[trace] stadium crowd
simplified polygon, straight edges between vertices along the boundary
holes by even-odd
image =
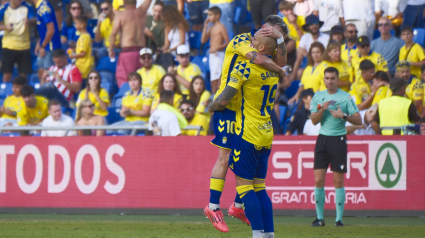
[[[166,136],[197,135],[197,130],[183,130],[187,125],[202,126],[201,135],[213,134],[208,107],[219,87],[225,48],[233,37],[259,28],[269,15],[276,14],[282,17],[291,32],[286,36],[288,75],[279,82],[274,109],[271,114],[275,134],[298,135],[318,135],[320,124],[314,126],[310,119],[310,103],[315,92],[326,89],[324,82],[324,70],[328,67],[338,68],[340,78],[339,88],[349,93],[361,112],[363,126],[346,125],[348,134],[362,135],[425,134],[425,55],[423,47],[425,42],[424,16],[425,0],[290,0],[286,1],[268,0],[188,0],[115,0],[111,1],[79,0],[64,1],[52,0],[3,0],[0,12],[2,36],[0,102],[0,127],[45,125],[46,126],[148,125],[149,130],[140,133]],[[131,130],[101,130],[70,132],[58,131],[42,131],[40,136],[105,135],[129,135]]]

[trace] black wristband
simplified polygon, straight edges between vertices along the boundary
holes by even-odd
[[[347,121],[347,115],[346,116],[344,113],[343,120]]]

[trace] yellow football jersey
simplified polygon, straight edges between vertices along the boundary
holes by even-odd
[[[420,80],[412,75],[408,85],[407,86],[406,91],[405,93],[408,98],[413,101],[418,100],[423,100],[424,96],[424,87],[421,81],[422,80]]]
[[[371,51],[368,56],[364,57],[362,57],[358,54],[356,54],[356,56],[352,58],[352,65],[355,76],[355,80],[357,81],[361,76],[360,64],[363,60],[367,59],[371,61],[375,66],[375,71],[382,71],[387,72],[388,70],[387,62],[381,54],[374,52]]]
[[[96,99],[95,95],[91,92],[89,92],[89,99],[95,106],[94,114],[97,115],[102,116],[106,116],[108,115],[108,111],[101,108],[98,101]],[[100,99],[109,105],[110,101],[108,92],[103,88],[101,88],[99,94]],[[80,102],[85,99],[86,99],[86,90],[88,89],[83,89],[80,93],[78,99],[76,103],[76,106],[79,106]]]
[[[175,93],[174,95],[174,99],[173,106],[175,109],[179,109],[180,105],[183,100],[183,96],[180,94]],[[152,104],[152,108],[156,108],[160,99],[160,94],[155,92]]]
[[[283,20],[288,27],[289,31],[289,37],[295,41],[296,43],[296,48],[298,48],[300,40],[300,38],[297,33],[296,29],[294,25],[290,23],[286,17],[282,17]],[[300,26],[302,32],[305,33],[306,33],[303,29],[302,27],[305,23],[305,17],[303,16],[297,16],[296,23],[299,27]]]
[[[352,71],[350,67],[348,66],[346,62],[341,60],[341,61],[336,63],[332,63],[327,61],[324,61],[318,65],[316,71],[319,71],[318,72],[320,79],[320,84],[319,91],[322,91],[326,89],[326,87],[324,81],[324,70],[329,67],[335,67],[339,72],[339,77],[340,81],[348,81],[352,82]],[[341,90],[348,92],[350,88],[351,87],[347,86],[345,87],[341,87]]]
[[[106,48],[109,48],[110,42],[110,36],[112,32],[113,22],[114,21],[111,21],[109,17],[108,18],[104,18],[106,19],[101,23],[100,28],[100,32],[101,38],[105,39],[103,41]],[[115,44],[119,44],[119,35],[117,35],[116,38]]]
[[[123,11],[124,9],[124,0],[113,0],[112,3],[112,5],[114,10]]]
[[[81,73],[82,79],[86,79],[92,68],[93,64],[92,49],[91,42],[91,38],[89,34],[87,33],[83,33],[78,39],[76,45],[76,54],[78,54],[82,52],[85,52],[85,56],[82,58],[77,58],[75,62],[75,64]]]
[[[137,70],[137,72],[142,78],[142,88],[148,89],[152,93],[157,92],[159,82],[164,75],[165,75],[165,71],[161,66],[153,64],[150,70],[146,74],[146,69],[144,68]]]
[[[229,77],[235,65],[242,61],[246,61],[245,55],[248,53],[253,51],[258,52],[251,44],[251,37],[252,37],[251,33],[245,33],[236,36],[231,40],[226,48],[225,53],[222,70],[221,77],[221,83],[219,88],[215,95],[214,100],[223,91],[228,82]],[[236,96],[227,106],[228,109],[235,111],[234,105],[237,100]]]
[[[350,49],[347,48],[347,44],[343,44],[341,47],[341,60],[345,61],[349,66],[351,63],[352,62],[348,62],[350,56],[355,57],[358,53],[357,45]]]
[[[405,60],[409,62],[416,62],[414,63],[420,62],[425,59],[425,56],[423,48],[418,44],[415,43],[411,48],[410,51],[404,46],[400,49],[399,58],[400,61]],[[416,77],[420,78],[421,72],[421,67],[415,66],[411,66],[411,74],[415,76]]]
[[[203,128],[199,135],[204,136],[206,137],[209,126],[209,120],[207,116],[197,113],[195,113],[194,117],[190,123],[187,124],[190,126],[202,126]],[[181,135],[196,136],[197,134],[197,130],[182,130]]]
[[[141,88],[138,94],[139,95],[134,96],[132,95],[132,91],[128,91],[124,96],[122,99],[122,106],[124,106],[130,109],[131,110],[135,110],[139,111],[143,109],[143,106],[149,106],[149,108],[152,104],[152,98],[151,94],[147,91]],[[149,121],[149,116],[145,117],[140,117],[132,115],[130,115],[125,118],[126,121],[131,122],[141,120],[147,122]]]
[[[318,70],[315,70],[319,67],[312,68],[314,67],[310,65],[308,65],[304,70],[302,75],[300,84],[304,86],[304,89],[308,89],[310,88],[315,92],[317,92],[319,90],[321,78],[320,79]]]
[[[381,100],[392,96],[392,91],[390,90],[388,85],[386,86],[381,86],[377,91],[372,102],[372,105],[376,104],[380,104],[379,103]]]
[[[194,77],[200,75],[201,75],[201,71],[197,65],[193,63],[189,63],[189,65],[184,69],[183,69],[180,64],[177,68],[177,72],[180,76],[184,78],[188,81],[191,82],[193,78]],[[180,84],[180,89],[183,95],[189,95],[189,89],[185,88],[184,86]]]
[[[35,96],[36,102],[36,104],[34,108],[29,108],[25,106],[22,107],[21,110],[17,112],[17,124],[21,126],[24,126],[30,124],[38,124],[42,122],[48,115],[48,101],[46,98],[39,96]]]
[[[370,87],[370,83],[363,81],[365,80],[361,77],[360,79],[355,81],[351,86],[349,94],[352,96],[354,102],[358,105],[365,101],[369,96],[371,93]]]
[[[266,70],[257,65],[252,64],[248,61],[243,61],[238,63],[237,63],[230,74],[230,79],[227,85],[236,89],[238,89],[236,107],[236,124],[235,129],[236,135],[241,136],[241,138],[257,146],[270,146],[273,138],[273,130],[272,123],[270,118],[271,110],[273,110],[274,99],[280,74]]]
[[[23,101],[22,97],[17,97],[13,95],[9,95],[5,100],[3,104],[3,106],[11,111],[16,112],[20,111],[25,105],[24,101]],[[6,114],[2,114],[1,118],[6,119],[15,119],[16,121],[17,117],[15,116],[10,116]]]

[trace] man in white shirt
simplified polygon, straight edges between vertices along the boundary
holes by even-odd
[[[351,23],[355,24],[358,31],[358,36],[364,35],[368,36],[370,40],[373,39],[374,30],[375,26],[375,21],[376,23],[374,12],[375,8],[374,7],[374,0],[343,0],[343,4],[344,18],[346,24]]]
[[[319,135],[319,131],[321,126],[320,127],[320,123],[319,123],[316,125],[313,124],[311,120],[312,119],[308,119],[305,124],[304,126],[303,133],[305,135],[311,136],[315,136]]]
[[[173,108],[174,97],[174,93],[172,91],[164,90],[160,94],[160,103],[157,110],[150,116],[149,121],[149,130],[152,131],[154,136],[176,136],[182,133],[181,132],[177,116],[169,110],[165,110],[161,109],[160,104],[166,104],[169,109]]]
[[[48,111],[50,115],[46,118],[43,121],[41,125],[44,127],[63,127],[74,126],[74,122],[72,118],[66,115],[62,114],[62,110],[59,101],[54,100],[50,100],[48,106]],[[66,130],[43,130],[41,134],[41,136],[48,137],[55,137],[72,136],[76,133],[73,131],[69,131],[66,135]]]
[[[297,54],[296,61],[293,68],[291,76],[291,81],[296,80],[297,74],[301,76],[301,72],[297,72],[300,67],[302,61],[304,57],[306,57],[312,43],[317,41],[323,44],[325,49],[329,41],[330,36],[326,34],[319,31],[320,27],[324,25],[323,24],[316,15],[311,15],[305,18],[305,23],[302,27],[304,31],[308,32],[301,37],[299,45],[297,50]]]
[[[374,130],[371,125],[377,111],[378,105],[377,103],[370,108],[359,112],[362,119],[362,125],[358,126],[353,125],[347,121],[346,124],[347,135],[353,134],[356,135],[376,135],[375,131]]]
[[[343,26],[345,25],[344,18],[344,14],[342,4],[342,0],[315,0],[314,3],[314,10],[313,14],[319,17],[320,21],[324,22],[323,26],[320,29],[321,32],[329,34],[331,30],[332,27],[338,25]]]

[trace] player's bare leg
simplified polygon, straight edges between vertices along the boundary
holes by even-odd
[[[230,150],[219,148],[219,156],[214,167],[212,171],[210,183],[210,202],[208,206],[204,209],[204,213],[210,220],[215,228],[222,232],[228,232],[228,228],[225,222],[219,205],[221,194],[223,190],[228,167],[228,159],[230,154]]]
[[[314,195],[316,203],[316,213],[317,217],[315,221],[312,224],[312,226],[325,226],[324,218],[323,218],[325,199],[325,194],[324,187],[325,183],[326,169],[315,169],[314,171],[315,183]]]

